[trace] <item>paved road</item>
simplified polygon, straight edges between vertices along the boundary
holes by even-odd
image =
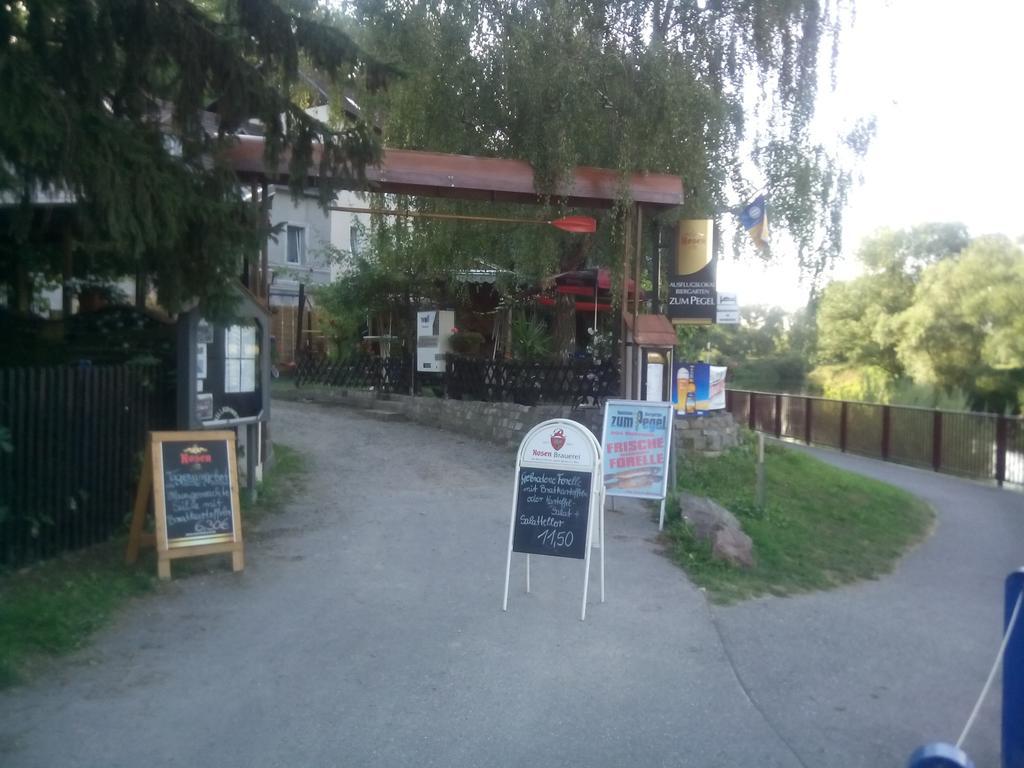
[[[868,766],[899,765],[900,746],[932,740],[956,741],[980,690],[1001,640],[1003,581],[1007,573],[1024,565],[1024,494],[924,471],[828,451],[793,448],[810,452],[832,464],[901,486],[930,503],[939,515],[934,534],[902,559],[894,573],[879,580],[829,592],[784,599],[761,599],[714,612],[726,646],[742,680],[769,720],[807,766],[844,764]],[[964,746],[979,767],[999,765],[999,689],[997,684]],[[857,762],[834,759],[845,751],[858,757]]]
[[[709,610],[703,596],[658,550],[649,511],[622,502],[608,520],[608,603],[592,605],[585,623],[578,622],[581,563],[537,557],[531,596],[522,593],[522,564],[516,563],[509,613],[499,610],[513,472],[513,454],[489,445],[409,424],[376,422],[348,409],[275,403],[276,437],[309,452],[317,478],[284,515],[272,517],[247,535],[247,569],[240,575],[221,569],[183,579],[134,604],[89,648],[46,673],[32,685],[0,695],[0,762],[5,766],[545,766],[834,766],[901,765],[909,749],[928,736],[954,738],[998,642],[999,582],[1021,538],[1020,496],[883,466],[900,483],[919,483],[921,494],[942,509],[938,533],[911,555],[891,578],[834,592]],[[980,765],[994,765],[994,711],[975,732]],[[914,628],[904,614],[922,617],[928,626]],[[940,693],[943,680],[956,684],[951,698]]]

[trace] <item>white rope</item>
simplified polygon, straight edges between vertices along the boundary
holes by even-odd
[[[1013,631],[1021,606],[1024,589],[1018,595],[1018,596],[998,652],[985,684],[956,744],[957,749],[961,748],[975,720],[995,678],[997,672],[1000,666],[1010,637]]]

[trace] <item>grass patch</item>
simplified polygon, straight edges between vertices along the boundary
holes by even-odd
[[[0,687],[10,686],[24,679],[35,660],[42,656],[63,654],[79,648],[90,635],[108,622],[116,610],[129,598],[149,591],[156,584],[153,569],[130,568],[123,563],[126,541],[123,537],[87,550],[62,556],[0,578]]]
[[[242,493],[242,509],[246,519],[252,521],[258,521],[262,516],[281,512],[288,501],[300,491],[308,470],[304,455],[294,448],[275,442],[273,447],[274,453],[274,467],[264,473],[264,481],[257,486],[257,499],[255,503],[249,503],[246,493]]]
[[[705,588],[714,602],[726,603],[761,594],[781,595],[823,589],[888,573],[901,555],[928,532],[934,514],[926,504],[901,489],[834,467],[801,452],[774,445],[765,446],[766,506],[759,510],[754,502],[755,448],[750,442],[719,457],[684,459],[679,462],[679,489],[714,499],[734,513],[754,543],[755,567],[744,570],[711,558],[710,545],[696,540],[688,526],[677,518],[665,530],[672,557],[683,566],[696,584]],[[675,499],[670,499],[671,510],[679,509]]]
[[[0,576],[0,689],[25,680],[39,660],[71,652],[82,647],[93,633],[108,623],[129,598],[154,590],[157,584],[152,551],[145,553],[136,566],[130,567],[124,564],[126,537],[122,536],[109,542]],[[306,463],[301,453],[286,446],[274,444],[276,463],[265,475],[256,504],[243,503],[243,526],[268,514],[280,513],[296,492],[306,473]],[[217,558],[189,558],[174,562],[174,578],[220,566]]]

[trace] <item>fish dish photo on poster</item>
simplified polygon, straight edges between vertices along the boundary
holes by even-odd
[[[663,498],[665,492],[672,420],[672,404],[641,401],[613,401],[606,403],[603,436],[603,465],[605,489],[609,495],[657,499]]]

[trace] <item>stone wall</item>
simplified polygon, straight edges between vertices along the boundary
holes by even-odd
[[[569,406],[551,405],[528,406],[511,403],[498,403],[391,394],[379,396],[372,392],[339,390],[331,391],[320,388],[314,390],[299,389],[282,393],[275,392],[274,397],[279,399],[329,402],[368,409],[377,415],[398,414],[414,422],[451,431],[517,449],[522,439],[533,426],[547,420],[557,418],[569,419],[585,425],[600,438],[603,409],[592,407],[573,409]]]
[[[544,421],[556,418],[569,419],[582,424],[599,436],[603,411],[599,408],[581,408],[574,410],[569,406],[548,405],[528,406],[511,403],[496,403],[398,395],[389,395],[380,401],[378,408],[398,411],[413,421],[514,448],[518,447],[522,439],[531,428]]]
[[[684,454],[697,453],[707,455],[717,455],[725,450],[738,446],[740,441],[739,428],[731,413],[724,411],[720,413],[676,419],[676,438],[678,449]]]
[[[496,403],[398,395],[381,395],[363,391],[316,389],[299,389],[273,394],[278,399],[329,402],[366,409],[383,418],[396,414],[418,423],[455,432],[516,449],[527,432],[538,423],[555,418],[569,419],[587,426],[600,440],[603,416],[603,407],[585,407],[574,409],[569,406],[549,405],[528,406],[510,403]],[[714,455],[739,444],[739,429],[730,413],[676,419],[677,446],[685,453],[698,453]]]

